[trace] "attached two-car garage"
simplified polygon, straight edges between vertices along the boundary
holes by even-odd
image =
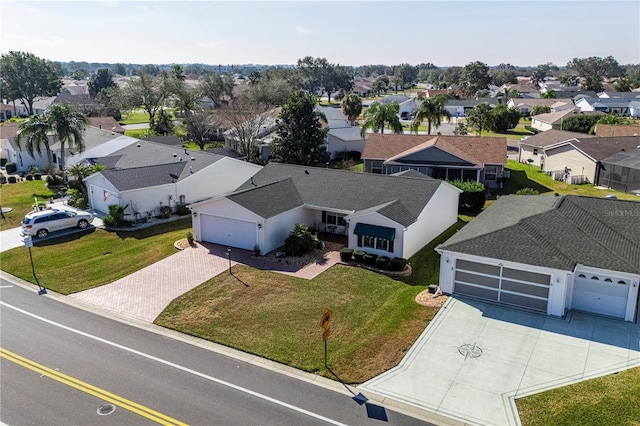
[[[203,241],[249,250],[253,250],[257,242],[257,223],[238,219],[206,214],[201,214],[200,221],[200,239]]]
[[[592,273],[580,272],[574,277],[574,281],[572,301],[572,309],[573,309],[621,318],[625,318],[629,298],[630,280],[618,277]]]

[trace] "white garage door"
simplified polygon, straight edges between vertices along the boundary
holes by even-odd
[[[456,263],[454,293],[471,296],[508,304],[546,312],[547,310],[550,280],[550,275],[470,261],[458,259]]]
[[[95,210],[105,213],[108,213],[108,205],[115,204],[119,204],[119,199],[116,194],[113,193],[92,185],[90,185],[91,207]]]
[[[630,281],[624,279],[588,273],[578,273],[574,279],[574,285],[572,301],[572,309],[601,314],[621,318],[625,317],[630,285]]]
[[[201,214],[201,239],[204,241],[248,250],[252,250],[256,244],[256,223],[252,222],[210,215]]]

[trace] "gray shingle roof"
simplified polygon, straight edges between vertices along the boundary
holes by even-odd
[[[602,160],[602,163],[611,164],[627,167],[634,169],[640,169],[640,149],[633,149],[624,152],[620,152]]]
[[[260,186],[255,186],[250,183],[249,188],[230,195],[227,198],[264,218],[269,218],[303,205],[304,203],[291,178],[286,178],[282,180]]]
[[[180,163],[175,163],[125,169],[107,170],[101,171],[102,175],[120,191],[124,191],[173,183],[176,180],[170,175],[179,176],[182,174],[188,163],[184,162]]]
[[[299,166],[272,162],[268,164],[249,181],[245,182],[238,191],[250,190],[242,194],[243,206],[266,218],[261,212],[267,214],[280,213],[298,205],[298,198],[306,205],[351,212],[376,211],[404,226],[408,226],[415,221],[439,186],[444,183],[441,180],[350,172],[339,170]],[[285,203],[283,208],[269,207],[265,204]],[[284,190],[284,179],[291,180],[288,189]],[[237,192],[228,197],[236,202]],[[282,190],[282,195],[276,194],[277,190]],[[294,201],[289,201],[286,197],[292,197]],[[280,183],[271,187],[266,185]],[[284,198],[276,202],[279,196]]]
[[[640,274],[640,202],[573,196],[554,197],[544,196],[510,196],[501,198],[451,238],[441,245],[440,249],[527,264],[572,271],[577,264],[611,270]]]

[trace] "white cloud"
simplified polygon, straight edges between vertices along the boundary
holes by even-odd
[[[312,32],[311,30],[301,26],[296,26],[295,29],[296,32],[303,34],[312,34]]]

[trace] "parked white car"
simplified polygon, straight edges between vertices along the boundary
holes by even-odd
[[[93,216],[85,212],[76,212],[61,210],[44,210],[42,211],[36,211],[28,213],[23,220],[22,225],[22,234],[26,236],[36,236],[39,238],[46,238],[52,232],[75,227],[82,229],[86,228],[93,220]]]

